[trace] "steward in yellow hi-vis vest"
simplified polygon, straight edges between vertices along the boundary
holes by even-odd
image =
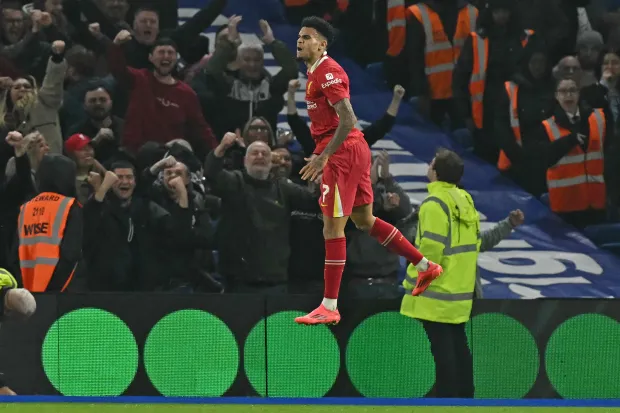
[[[431,182],[428,186],[429,194],[420,207],[416,244],[421,253],[431,261],[440,264],[444,270],[443,275],[435,280],[422,294],[414,297],[409,293],[404,296],[401,306],[401,314],[421,321],[429,339],[436,366],[436,397],[473,398],[474,394],[472,357],[467,342],[465,324],[470,318],[475,287],[478,255],[480,247],[480,228],[479,215],[469,194],[456,186],[463,176],[464,164],[460,157],[452,151],[440,150],[429,167],[428,176]],[[417,275],[416,267],[410,264],[403,284],[408,293],[415,286]]]

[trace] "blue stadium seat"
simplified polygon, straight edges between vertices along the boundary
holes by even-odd
[[[366,73],[373,78],[376,82],[380,84],[384,84],[385,82],[385,77],[384,73],[383,64],[382,62],[375,62],[377,63],[372,63],[366,66]]]
[[[550,194],[546,193],[542,195],[541,194],[540,200],[542,203],[548,206],[549,206],[549,195]]]
[[[601,248],[607,251],[620,256],[620,242],[615,242],[617,243],[608,243],[600,245],[600,249]]]
[[[594,225],[586,227],[583,231],[586,237],[590,239],[594,244],[601,246],[605,249],[605,245],[609,245],[620,244],[620,224],[602,224],[600,225]]]
[[[464,129],[458,129],[452,132],[452,137],[455,142],[462,146],[467,150],[473,150],[473,138],[471,133],[468,129],[462,128]]]

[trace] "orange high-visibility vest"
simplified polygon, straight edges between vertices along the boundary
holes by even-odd
[[[446,35],[439,15],[425,4],[420,3],[412,6],[408,9],[422,24],[426,38],[425,47],[425,72],[429,85],[431,100],[448,99],[452,97],[452,73],[466,39],[475,28],[478,11],[474,6],[467,5],[459,11],[457,26],[452,42]]]
[[[387,0],[387,25],[389,46],[387,52],[389,56],[395,57],[399,55],[404,47],[406,36],[406,17],[405,0]]]
[[[522,147],[522,142],[520,126],[518,114],[518,92],[519,86],[515,83],[510,81],[505,83],[506,90],[509,100],[509,114],[510,124],[513,134],[518,145]],[[507,171],[511,166],[511,162],[503,150],[501,150],[499,156],[497,166],[500,171]]]
[[[18,220],[19,246],[19,258],[24,288],[32,292],[45,292],[49,284],[60,257],[60,245],[64,236],[68,215],[71,207],[76,199],[51,192],[46,192],[38,195],[30,201],[22,205]],[[73,271],[61,290],[65,290],[73,276]]]
[[[473,62],[472,74],[470,80],[469,88],[471,99],[472,118],[477,129],[483,129],[483,100],[485,88],[486,74],[488,64],[489,42],[488,38],[482,38],[477,32],[472,32]],[[534,30],[525,30],[526,37],[521,41],[522,47],[526,46],[530,37],[534,34]]]
[[[588,119],[590,131],[587,150],[585,153],[578,144],[553,166],[547,170],[547,184],[549,192],[549,200],[552,211],[559,213],[582,211],[590,209],[603,210],[606,206],[606,192],[604,176],[603,146],[606,130],[606,120],[603,110],[595,109]],[[551,142],[571,134],[570,130],[561,127],[556,123],[555,117],[542,121]]]

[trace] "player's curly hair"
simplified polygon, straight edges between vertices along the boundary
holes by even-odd
[[[315,29],[318,33],[322,35],[327,41],[328,47],[334,41],[335,33],[334,27],[329,23],[323,19],[315,16],[311,16],[303,19],[301,23],[301,26]]]

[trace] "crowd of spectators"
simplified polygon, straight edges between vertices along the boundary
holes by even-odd
[[[299,114],[294,95],[300,92],[299,64],[285,43],[276,39],[268,21],[256,22],[280,69],[274,75],[265,69],[263,44],[242,41],[238,28],[243,16],[233,16],[217,30],[213,46],[200,33],[209,28],[226,5],[226,0],[211,0],[181,27],[169,20],[172,1],[157,7],[141,5],[139,0],[45,0],[26,5],[18,1],[2,0],[0,60],[0,136],[7,137],[0,142],[0,265],[19,275],[17,224],[20,206],[48,187],[79,200],[79,216],[67,230],[61,246],[61,259],[76,273],[67,291],[289,292],[322,293],[324,246],[317,183],[300,181],[298,172],[315,147],[307,123]],[[558,8],[542,14],[547,2],[492,0],[476,2],[477,32],[488,41],[479,115],[472,87],[480,46],[467,32],[452,72],[449,96],[434,97],[428,78],[427,30],[406,8],[418,2],[400,2],[407,18],[402,47],[385,62],[387,80],[393,90],[393,99],[383,116],[362,131],[371,146],[391,130],[402,99],[411,99],[419,112],[441,125],[449,116],[452,129],[467,128],[473,134],[475,154],[494,164],[505,155],[513,165],[505,173],[537,197],[547,192],[547,170],[577,147],[586,149],[593,138],[591,116],[600,107],[606,124],[599,135],[608,194],[604,210],[558,211],[578,225],[616,217],[618,162],[616,132],[620,109],[620,58],[615,45],[620,9],[599,5],[597,15],[586,12],[586,0],[553,0]],[[397,297],[400,260],[351,226],[348,231],[348,260],[344,278],[344,293],[358,296]],[[374,213],[414,239],[417,214],[407,195],[391,176],[389,156],[384,151],[373,158]],[[439,16],[449,38],[455,33],[459,12],[468,3],[452,0],[421,2]],[[343,39],[351,36],[351,17],[362,2],[337,2],[336,23],[342,18]],[[518,108],[519,140],[515,137],[507,80],[519,86]],[[565,135],[550,143],[543,121],[553,115]],[[537,8],[542,12],[520,22],[517,8]],[[290,130],[278,129],[277,116],[285,107]],[[386,40],[391,34],[389,2],[384,5]],[[507,218],[495,243],[507,235],[513,220]]]
[[[0,265],[20,275],[17,220],[21,206],[43,190],[77,198],[79,219],[72,207],[60,248],[60,260],[53,275],[64,281],[49,284],[58,290],[74,267],[75,273],[67,291],[322,292],[324,244],[316,184],[300,181],[298,172],[315,147],[306,121],[298,114],[294,94],[300,93],[299,64],[287,46],[275,37],[268,21],[256,22],[280,69],[273,75],[264,67],[264,49],[260,43],[242,42],[238,28],[243,16],[230,16],[228,23],[218,28],[211,51],[206,37],[198,35],[210,26],[226,5],[225,0],[211,0],[185,24],[165,30],[160,21],[162,9],[135,6],[125,0],[48,1],[25,6],[18,2],[2,2],[1,109],[0,178],[2,182]],[[375,213],[405,229],[416,219],[409,199],[391,176],[386,152],[374,159]],[[369,252],[364,234],[356,233],[351,238],[350,279],[376,279],[394,294],[400,262],[383,249]],[[370,145],[390,131],[405,90],[398,85],[384,116],[364,130]],[[277,129],[277,115],[287,107],[290,130]],[[67,274],[57,275],[61,266]]]
[[[617,220],[619,207],[620,145],[618,139],[620,110],[620,2],[612,0],[554,0],[539,2],[524,0],[492,0],[467,2],[459,0],[393,0],[388,5],[388,53],[384,62],[388,82],[403,84],[407,90],[407,97],[428,120],[454,132],[461,142],[470,142],[474,154],[497,167],[502,173],[533,195],[548,203],[552,210],[578,228]]]

